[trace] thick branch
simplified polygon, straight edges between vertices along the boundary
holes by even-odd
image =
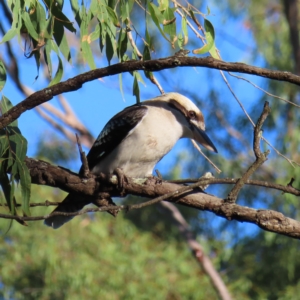
[[[232,203],[227,203],[223,200],[212,195],[206,194],[198,190],[188,191],[179,197],[175,196],[167,201],[169,201],[201,210],[210,211],[229,220],[234,220],[257,224],[260,228],[285,235],[295,238],[300,238],[300,222],[291,219],[278,212],[270,210],[258,210],[242,206]],[[89,196],[94,196],[108,192],[112,196],[119,194],[116,177],[112,178],[109,183],[103,184],[100,179],[90,178],[87,180],[83,180],[76,174],[68,170],[58,167],[53,166],[45,162],[27,158],[26,163],[29,168],[32,179],[32,183],[47,185],[54,187],[58,187],[68,192],[75,192]],[[128,178],[128,182],[124,187],[127,193],[144,197],[155,198],[173,192],[180,190],[182,186],[177,184],[166,182],[158,182],[156,178],[144,180]],[[108,209],[129,209],[125,205],[118,207],[113,207]],[[287,190],[294,189],[293,187],[286,187]],[[102,209],[95,209],[101,211],[106,209],[106,206]],[[216,179],[205,179],[207,181]]]
[[[174,56],[155,60],[143,61],[129,61],[120,63],[107,67],[90,71],[72,78],[65,81],[44,89],[33,94],[12,108],[0,118],[0,129],[8,125],[19,117],[22,113],[50,100],[55,96],[64,93],[77,90],[82,87],[82,84],[96,79],[131,71],[137,70],[158,71],[178,67],[198,66],[227,71],[251,74],[276,80],[289,82],[300,86],[300,77],[289,72],[277,71],[252,66],[241,63],[232,63],[226,62],[209,57],[204,58],[190,57]]]

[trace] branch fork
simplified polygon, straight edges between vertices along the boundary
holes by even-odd
[[[267,101],[266,101],[262,112],[254,128],[253,150],[256,158],[254,162],[237,182],[232,189],[225,200],[225,203],[235,203],[238,195],[240,191],[244,185],[249,179],[252,174],[265,162],[270,151],[269,150],[265,152],[261,152],[260,147],[260,143],[262,136],[262,131],[261,129],[263,124],[271,110]]]

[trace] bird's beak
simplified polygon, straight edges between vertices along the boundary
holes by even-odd
[[[195,126],[194,127],[194,139],[203,146],[207,149],[216,153],[218,153],[217,149],[216,148],[210,139],[204,131]]]

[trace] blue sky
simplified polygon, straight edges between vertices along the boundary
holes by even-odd
[[[135,103],[135,99],[132,95],[132,76],[124,75],[123,84],[125,99],[123,101],[119,88],[118,75],[107,78],[102,81],[98,80],[84,84],[81,89],[64,95],[72,106],[77,115],[92,133],[96,137],[107,121],[115,114],[127,106]],[[216,33],[216,46],[220,50],[222,58],[226,61],[252,63],[252,54],[256,46],[250,29],[244,26],[243,18],[229,19],[224,23],[222,22],[223,14],[217,7],[210,5],[211,15],[210,20],[214,25]],[[233,114],[240,112],[240,108],[228,90],[220,75],[218,70],[208,70],[201,68],[178,68],[174,70],[167,70],[162,72],[164,76],[157,75],[166,92],[175,91],[179,93],[187,89],[196,90],[205,99],[209,89],[209,85],[224,91],[223,96],[224,105],[231,105]],[[41,137],[53,131],[52,127],[37,115],[36,111],[32,110],[23,114],[19,120],[19,127],[29,143],[28,156],[33,156],[36,152],[36,145]],[[34,60],[25,58],[23,54],[23,46],[16,43],[14,49],[20,61],[20,78],[23,83],[35,91],[47,87],[41,71],[39,78],[35,80],[37,72]],[[247,108],[251,107],[253,101],[261,93],[250,85],[240,80],[233,80],[227,76],[235,92]],[[167,156],[161,161],[157,167],[164,175],[176,162],[178,153],[186,149],[187,141],[181,140]],[[24,99],[9,77],[2,93],[11,100],[13,104],[17,104]],[[158,95],[160,91],[147,80],[146,86],[140,85],[141,93],[141,99],[147,99]],[[65,73],[63,81],[78,74],[78,69],[65,63]],[[260,85],[264,84],[264,79],[252,76],[242,75]],[[97,67],[107,66],[106,58],[97,60]],[[260,66],[264,64],[263,58],[259,57],[253,64]],[[79,161],[75,161],[72,169],[77,170],[80,165]],[[204,106],[202,110],[208,123],[209,116]],[[57,99],[53,99],[49,102],[58,107]],[[89,70],[86,66],[82,66],[81,72]],[[169,82],[164,81],[163,76],[167,77]],[[158,53],[153,53],[153,57],[158,56]],[[222,145],[215,146],[222,150]],[[166,52],[166,56],[172,54]],[[0,45],[0,49],[5,45]],[[222,156],[222,151],[218,154]]]
[[[132,77],[127,75],[123,76],[123,85],[125,97],[125,102],[122,98],[119,88],[118,75],[111,77],[84,84],[82,89],[64,95],[69,101],[78,116],[96,137],[105,124],[113,115],[127,106],[135,103],[135,97],[132,96]],[[252,37],[251,31],[243,26],[242,20],[229,20],[226,24],[226,35],[224,35],[224,24],[220,22],[221,16],[219,11],[214,11],[215,7],[210,7],[212,15],[210,19],[214,24],[216,32],[216,44],[219,49],[224,60],[229,61],[250,62],[251,56],[251,48],[255,47],[255,43]],[[223,90],[225,86],[217,70],[211,70],[207,71],[202,68],[179,68],[175,70],[167,70],[162,72],[169,78],[174,78],[174,84],[172,88],[172,82],[165,83],[162,79],[161,82],[166,92],[174,91],[181,92],[181,85],[183,90],[197,88],[202,95],[207,94],[208,90],[206,82],[208,79],[215,87],[220,86]],[[41,119],[33,109],[23,114],[19,120],[19,124],[24,136],[28,139],[29,143],[28,156],[34,155],[36,144],[39,139],[44,133],[52,130],[48,123]],[[16,44],[14,48],[20,62],[20,78],[23,83],[32,89],[37,90],[47,87],[41,71],[39,78],[35,81],[37,72],[33,58],[29,59],[25,58],[22,51],[23,45]],[[246,106],[251,105],[251,99],[256,98],[258,93],[256,90],[249,85],[241,81],[231,80],[231,84]],[[16,88],[13,82],[9,78],[2,93],[11,100],[14,105],[25,99]],[[146,86],[140,85],[142,99],[147,99],[159,94],[157,88],[150,83],[146,81]],[[77,75],[78,70],[65,63],[65,71],[64,80]],[[228,90],[225,96],[227,103],[239,109]],[[105,58],[97,62],[98,67],[107,65]],[[248,76],[256,83],[262,79]],[[58,107],[56,99],[54,99],[49,102]],[[177,85],[178,76],[180,76],[180,86]],[[81,70],[89,70],[86,66]],[[260,65],[263,61],[259,62],[255,65]],[[238,46],[235,45],[238,38]],[[0,45],[0,49],[5,45]],[[156,53],[152,54],[155,58]],[[220,33],[217,31],[220,27]],[[156,75],[160,78],[159,74]],[[206,114],[204,109],[203,113]]]

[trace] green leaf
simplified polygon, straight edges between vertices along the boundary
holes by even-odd
[[[39,41],[39,36],[35,29],[34,25],[33,25],[28,12],[27,11],[23,11],[22,14],[22,18],[24,21],[25,26],[30,36],[37,41]]]
[[[133,95],[136,96],[136,103],[139,104],[140,102],[140,93],[138,81],[137,77],[137,73],[135,70],[134,75],[133,90]]]
[[[176,19],[173,11],[169,6],[164,12],[163,14],[164,18],[163,24],[164,26],[164,31],[165,33],[170,35],[171,40],[173,41],[173,40],[176,35]]]
[[[158,9],[153,3],[149,2],[148,3],[148,8],[152,19],[154,23],[157,27],[162,35],[167,41],[171,43],[171,42],[167,37],[163,31],[160,26],[160,23],[163,23],[163,17]]]
[[[52,66],[51,53],[52,48],[51,47],[51,41],[49,40],[48,39],[44,48],[44,55],[46,64],[48,68],[48,72],[51,79],[52,77]]]
[[[169,8],[169,0],[158,0],[159,6],[159,10],[162,11],[163,11]]]
[[[23,160],[22,162],[18,162],[18,173],[20,177],[20,181],[22,200],[22,205],[23,211],[26,216],[30,216],[31,215],[30,210],[30,205],[31,185],[31,178],[29,170]]]
[[[49,86],[51,86],[55,84],[60,82],[63,75],[63,64],[61,59],[60,56],[57,56],[59,61],[58,67],[56,73],[54,77],[49,84]]]
[[[11,28],[11,30],[10,28],[6,34],[5,34],[0,43],[1,44],[6,42],[12,39],[17,33],[18,32],[16,28]]]
[[[196,54],[202,54],[206,53],[210,51],[214,45],[215,39],[215,35],[214,28],[211,22],[206,19],[205,19],[204,23],[205,33],[207,44],[206,44],[202,47],[198,49],[193,50],[193,53]]]
[[[89,35],[89,40],[92,42],[100,38],[101,28],[101,24],[98,23],[95,27],[95,30],[91,33]],[[102,50],[101,51],[102,53]]]
[[[69,46],[67,40],[64,30],[64,28],[61,22],[55,21],[54,26],[54,31],[53,35],[56,42],[60,50],[69,63],[72,63],[71,59],[71,55]]]
[[[31,178],[27,167],[24,162],[27,151],[27,141],[21,134],[21,132],[17,126],[17,119],[8,126],[0,130],[0,183],[7,203],[10,211],[13,215],[17,215],[15,204],[15,199],[14,195],[15,187],[15,180],[20,180],[21,185],[23,209],[26,215],[30,215],[29,206],[30,192]],[[0,104],[1,114],[3,114],[10,110],[13,106],[9,99],[4,96],[3,95]],[[10,178],[9,180],[7,173],[10,172]]]
[[[181,25],[183,34],[182,41],[182,46],[179,48],[181,48],[187,44],[188,42],[188,35],[187,22],[186,17],[183,17],[181,21]]]
[[[9,132],[9,137],[8,135],[10,146],[10,151],[11,151],[13,155],[13,159],[19,160],[20,161],[24,161],[27,151],[27,141],[21,134],[21,132],[18,127],[8,126]]]
[[[138,82],[141,82],[145,87],[145,83],[140,73],[138,72],[137,71],[134,75],[136,78]]]
[[[113,57],[114,53],[114,51],[113,42],[114,42],[109,34],[107,32],[106,37],[106,56],[109,64],[110,66],[110,62]]]
[[[2,115],[11,109],[13,106],[10,100],[4,96],[2,96],[2,98],[0,102],[0,107],[1,115]],[[14,126],[16,127],[18,126],[18,122],[17,119],[13,121],[10,125],[10,126]]]
[[[119,27],[120,27],[120,24],[116,13],[113,9],[108,6],[106,6],[106,8],[110,18],[111,18],[112,23],[113,21],[114,26]]]
[[[207,15],[210,15],[210,9],[208,5],[207,8]]]
[[[73,14],[75,17],[75,19],[79,27],[81,26],[81,20],[82,22],[80,12],[78,4],[78,0],[70,0],[71,4],[71,8],[73,12]],[[82,7],[84,5],[83,1],[82,3]]]
[[[6,74],[6,70],[4,65],[2,61],[0,61],[0,91],[2,90],[6,82],[6,78],[7,78]]]
[[[76,30],[74,26],[73,27],[73,22],[70,21],[65,15],[62,11],[58,4],[57,6],[55,2],[56,1],[48,0],[44,0],[50,8],[51,10],[51,14],[55,17],[56,21],[58,21],[62,23],[62,25],[70,31],[72,32],[76,32]]]
[[[122,77],[122,73],[120,73],[119,76],[119,83],[121,95],[123,100],[124,100],[124,95],[123,86]]]
[[[82,53],[83,57],[88,64],[91,69],[95,69],[96,67],[94,60],[92,51],[90,46],[91,40],[90,41],[90,36],[88,33],[88,28],[89,22],[91,18],[91,14],[90,12],[88,13],[83,16],[80,29],[81,41],[81,45]]]
[[[127,50],[127,46],[128,40],[127,34],[124,29],[121,29],[120,33],[119,34],[118,46],[117,51],[119,59],[122,61],[122,59],[124,55]]]
[[[123,22],[127,25],[129,24],[130,17],[129,10],[129,5],[128,1],[124,0],[122,0],[120,6],[121,14],[121,18]]]
[[[12,195],[12,190],[8,176],[4,171],[5,170],[1,170],[0,175],[0,184],[4,194],[8,207],[12,215],[13,214],[14,216],[15,212],[15,207],[13,199],[14,198],[10,196]]]

